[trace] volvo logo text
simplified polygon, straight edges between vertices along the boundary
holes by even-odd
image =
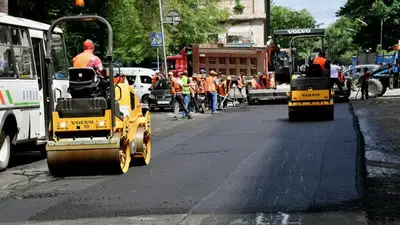
[[[94,121],[72,121],[72,124],[75,125],[83,125],[90,124],[94,124]]]
[[[289,32],[287,33],[292,34],[298,34],[307,33],[311,33],[311,30],[309,29],[292,29],[287,31]]]
[[[302,94],[303,97],[317,97],[321,95],[317,93],[318,94]]]

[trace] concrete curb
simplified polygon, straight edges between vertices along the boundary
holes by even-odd
[[[353,129],[355,130],[357,139],[357,154],[356,159],[357,157],[356,168],[356,183],[358,192],[360,197],[363,204],[361,205],[366,206],[366,202],[365,201],[367,193],[365,190],[366,186],[367,171],[366,167],[365,150],[365,139],[363,134],[360,128],[359,120],[355,112],[354,106],[350,102],[349,105],[349,111],[353,118]]]

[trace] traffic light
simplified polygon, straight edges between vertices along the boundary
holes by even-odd
[[[383,3],[387,6],[391,6],[394,2],[394,0],[383,0]]]

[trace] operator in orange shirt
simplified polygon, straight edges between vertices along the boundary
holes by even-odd
[[[320,66],[323,71],[331,69],[330,68],[330,61],[326,59],[325,54],[325,52],[324,51],[320,51],[317,57],[313,60],[312,64],[316,64],[320,65]]]
[[[92,41],[88,39],[83,43],[83,49],[84,51],[73,58],[73,68],[91,67],[95,70],[96,74],[100,75],[106,78],[108,77],[106,70],[103,67],[102,60],[101,62],[100,58],[95,55],[94,54],[94,45]]]

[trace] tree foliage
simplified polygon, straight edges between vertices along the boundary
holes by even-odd
[[[326,32],[326,36],[329,41],[330,45],[330,55],[331,59],[335,59],[343,62],[350,61],[352,55],[356,55],[358,50],[358,46],[354,41],[356,34],[360,31],[361,27],[360,22],[357,22],[356,20],[345,17],[341,17],[334,23],[327,28]]]
[[[380,41],[381,18],[383,21],[383,38],[382,42],[383,44],[382,48],[385,49],[397,43],[397,41],[400,35],[400,31],[398,28],[400,24],[400,1],[395,1],[393,5],[390,7],[385,6],[382,1],[378,0],[374,1],[356,0],[347,0],[346,4],[339,9],[338,14],[340,16],[345,16],[353,19],[358,18],[365,22],[368,26],[363,26],[359,29],[354,37],[354,43],[360,45],[364,49],[370,48],[374,50],[379,47]]]
[[[9,0],[10,7],[9,14],[15,16],[26,18],[50,24],[54,20],[60,17],[70,15],[76,15],[80,13],[91,14],[96,14],[107,18],[108,16],[109,3],[113,0],[97,0],[83,9],[84,10],[75,7],[75,0],[42,0],[38,1],[24,0]],[[100,55],[104,55],[106,48],[104,41],[106,40],[106,28],[101,24],[90,22],[68,22],[61,25],[65,34],[67,44],[68,52],[70,58],[82,50],[82,45],[85,39],[92,39],[96,45],[96,52]]]
[[[160,32],[159,9],[158,0],[114,0],[110,12],[110,18],[115,31],[115,37],[117,57],[121,57],[125,61],[133,61],[138,63],[142,60],[148,57],[155,57],[155,48],[150,47],[150,32]],[[220,21],[226,21],[229,15],[228,11],[220,8],[217,0],[188,0],[184,1],[172,0],[163,0],[163,15],[166,16],[167,12],[174,10],[180,14],[181,18],[181,23],[175,27],[164,23],[165,37],[168,53],[176,53],[185,45],[193,43],[206,43],[212,40],[213,34],[217,34],[224,30],[224,24]]]

